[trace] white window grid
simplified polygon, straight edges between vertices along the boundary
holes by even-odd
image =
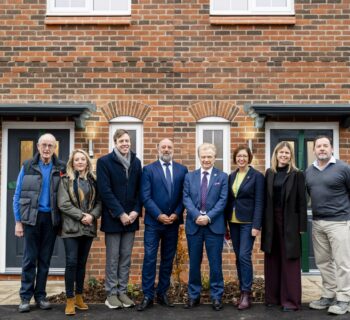
[[[55,4],[57,0],[47,0],[47,16],[53,15],[52,16],[58,15],[67,16],[122,16],[131,15],[131,0],[109,0],[109,6],[111,6],[111,1],[115,1],[121,4],[121,10],[94,10],[94,1],[100,1],[98,0],[82,0],[83,6],[75,6],[77,7],[72,6],[72,0],[66,0],[68,6],[64,7],[57,7]]]
[[[247,10],[237,10],[233,9],[232,4],[237,1],[242,1],[240,0],[210,0],[210,14],[213,15],[295,15],[294,4],[294,0],[286,0],[286,6],[275,6],[257,7],[257,0],[247,0]],[[227,8],[219,10],[215,10],[215,3],[219,2],[226,4]]]

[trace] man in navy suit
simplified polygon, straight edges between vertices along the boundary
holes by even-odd
[[[169,287],[173,261],[177,247],[179,224],[183,223],[183,218],[182,214],[184,209],[182,201],[183,189],[183,184],[185,176],[188,171],[186,167],[172,160],[173,156],[173,142],[168,139],[164,139],[159,142],[158,149],[159,159],[144,168],[141,181],[141,197],[145,210],[144,253],[144,257],[142,273],[142,288],[144,296],[143,300],[138,306],[137,310],[142,311],[153,305],[155,288],[154,288],[156,273],[157,254],[159,245],[161,242],[161,252],[158,283],[157,290],[157,303],[169,307],[175,306],[167,299],[167,291]]]
[[[214,167],[216,155],[216,147],[210,143],[205,143],[198,147],[198,154],[201,164],[201,168],[186,175],[184,185],[184,192],[183,199],[185,207],[187,211],[186,226],[186,232],[190,262],[188,293],[189,298],[185,308],[192,308],[200,304],[201,282],[201,265],[203,253],[203,243],[205,243],[210,269],[210,292],[213,309],[217,311],[222,310],[222,296],[224,289],[224,285],[222,269],[222,255],[224,236],[226,228],[225,224],[224,211],[226,205],[228,190],[228,179],[227,174]]]

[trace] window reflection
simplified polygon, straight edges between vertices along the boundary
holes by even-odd
[[[19,162],[20,167],[21,167],[24,161],[33,157],[33,151],[34,143],[32,140],[28,141],[24,140],[25,141],[21,141],[20,146],[20,164]]]
[[[58,141],[56,141],[56,146],[55,153],[57,156],[58,158],[59,156],[59,150],[60,142]]]
[[[215,163],[215,167],[223,171],[223,130],[203,130],[203,143],[210,143],[215,145],[217,150],[216,160]]]

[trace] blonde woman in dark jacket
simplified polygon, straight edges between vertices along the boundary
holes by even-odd
[[[266,189],[265,211],[263,216],[262,225],[262,230],[261,247],[265,254],[265,302],[267,306],[280,305],[285,312],[299,310],[301,307],[301,267],[300,263],[301,249],[301,234],[307,230],[307,208],[305,186],[305,179],[303,173],[296,168],[294,157],[294,150],[290,143],[286,141],[281,141],[275,148],[271,160],[271,168],[267,169],[265,177]]]
[[[84,302],[82,297],[86,265],[87,260],[93,239],[97,233],[97,220],[100,216],[102,207],[97,194],[96,180],[92,170],[92,164],[86,152],[80,149],[76,149],[71,154],[67,164],[67,173],[61,180],[58,192],[58,206],[61,211],[62,219],[62,231],[61,235],[64,243],[66,256],[65,283],[67,301],[65,311],[66,315],[75,315],[75,307],[81,310],[87,310],[88,306]]]

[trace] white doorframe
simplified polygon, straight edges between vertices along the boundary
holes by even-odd
[[[17,268],[9,270],[6,269],[6,242],[7,220],[7,182],[8,148],[8,130],[11,129],[70,129],[70,144],[69,148],[71,152],[74,147],[74,122],[2,122],[2,144],[1,153],[2,151],[1,160],[1,195],[0,218],[0,273],[6,273],[13,272],[17,273],[20,272],[20,268]],[[55,272],[55,269],[51,269],[49,270]]]
[[[293,123],[279,122],[266,122],[265,125],[265,169],[270,168],[270,150],[271,146],[270,141],[271,133],[271,129],[275,129],[292,130],[294,129],[299,130],[333,130],[333,149],[335,158],[339,158],[339,123],[337,122],[297,122]]]

